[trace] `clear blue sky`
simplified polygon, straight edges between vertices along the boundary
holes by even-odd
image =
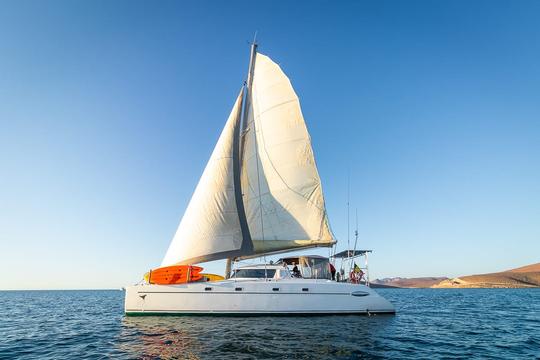
[[[376,250],[371,258],[372,276],[452,276],[501,270],[540,261],[540,1],[285,1],[205,2],[157,1],[3,1],[0,5],[0,274],[0,289],[27,288],[116,288],[138,281],[146,270],[160,263],[244,79],[249,55],[248,43],[257,29],[261,52],[272,56],[290,77],[300,97],[323,182],[331,224],[338,238],[346,241],[347,172],[351,177],[351,214],[358,207],[360,246]],[[209,268],[222,273],[221,262]]]

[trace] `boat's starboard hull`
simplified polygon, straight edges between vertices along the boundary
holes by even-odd
[[[253,280],[228,280],[216,282],[205,282],[176,285],[138,285],[126,287],[125,310],[127,315],[269,315],[311,315],[396,313],[393,305],[367,286],[320,280],[306,280],[292,279],[275,281]]]

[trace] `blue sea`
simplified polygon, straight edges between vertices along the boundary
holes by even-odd
[[[199,359],[368,359],[540,359],[540,289],[378,289],[380,293],[394,303],[398,311],[396,315],[359,316],[278,317],[124,317],[123,312],[123,291],[109,291],[0,291],[0,359],[170,359],[174,358]]]

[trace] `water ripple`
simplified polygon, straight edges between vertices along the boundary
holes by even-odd
[[[123,291],[26,291],[0,292],[0,359],[7,359],[170,359],[174,358],[195,359],[217,358],[222,359],[376,359],[461,358],[465,359],[540,358],[540,289],[382,289],[381,293],[396,305],[399,313],[395,316],[258,317],[142,317],[126,318],[123,314]]]

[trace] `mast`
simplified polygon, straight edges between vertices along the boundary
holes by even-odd
[[[243,200],[243,194],[241,186],[241,168],[244,144],[243,136],[247,127],[247,118],[249,107],[249,102],[251,91],[256,54],[257,45],[255,41],[251,45],[249,66],[247,79],[244,85],[243,99],[242,104],[243,108],[240,112],[240,118],[235,129],[233,151],[233,171],[235,194],[235,201],[237,208],[242,236],[242,240],[241,253],[253,252],[253,245],[247,221]],[[225,278],[230,278],[231,265],[233,258],[227,258]]]
[[[254,69],[256,58],[258,44],[254,41],[251,45],[249,66],[248,73],[246,81],[244,85],[245,89],[244,94],[243,109],[241,121],[242,123],[242,136],[247,127],[247,118],[248,114],[249,106],[250,105],[249,100],[251,96],[253,77]],[[243,150],[243,140],[242,142],[242,150]],[[244,154],[241,150],[242,155]]]

